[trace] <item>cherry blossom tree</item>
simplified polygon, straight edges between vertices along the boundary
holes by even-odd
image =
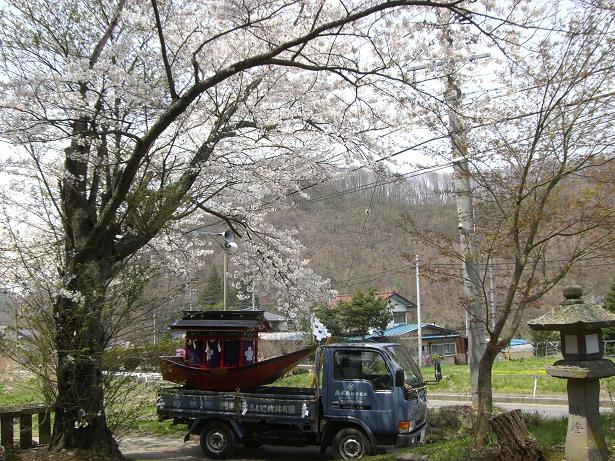
[[[176,261],[179,254],[194,262],[209,250],[188,232],[212,224],[212,219],[230,227],[241,237],[242,259],[236,263],[241,279],[274,288],[288,310],[295,313],[327,295],[328,283],[319,279],[300,256],[302,250],[291,230],[283,232],[266,224],[266,213],[284,209],[310,185],[330,178],[344,164],[371,166],[407,137],[415,92],[409,66],[429,54],[433,11],[444,8],[461,18],[470,18],[475,29],[499,41],[514,24],[517,12],[493,9],[491,3],[416,0],[329,2],[289,0],[167,1],[102,0],[95,2],[12,0],[1,7],[0,32],[3,77],[0,88],[0,134],[11,147],[3,167],[12,189],[3,193],[3,226],[12,245],[3,250],[14,283],[48,294],[51,307],[49,318],[53,323],[57,386],[52,446],[96,449],[109,453],[119,452],[106,423],[101,355],[110,338],[104,324],[118,288],[127,280],[123,272],[134,262],[174,266],[188,274],[193,268],[188,261]]]

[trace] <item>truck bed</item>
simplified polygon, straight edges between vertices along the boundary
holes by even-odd
[[[262,386],[251,392],[226,392],[191,390],[180,387],[162,388],[158,391],[157,410],[160,419],[181,418],[199,419],[215,417],[228,420],[252,421],[269,420],[274,419],[278,422],[285,422],[291,424],[310,424],[315,420],[317,405],[315,389],[311,388],[295,388]]]

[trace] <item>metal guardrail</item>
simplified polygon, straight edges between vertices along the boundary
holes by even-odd
[[[553,356],[561,354],[561,345],[560,341],[547,341],[543,342],[537,342],[534,346],[534,355],[537,357],[544,357]],[[608,340],[603,342],[604,346],[604,357],[615,357],[615,340]]]
[[[0,408],[0,442],[3,447],[10,449],[14,447],[14,430],[15,420],[18,420],[19,428],[19,445],[21,449],[28,449],[32,447],[32,437],[33,415],[37,415],[38,431],[39,444],[49,444],[51,440],[51,414],[52,408],[48,406],[36,406],[24,408]]]
[[[544,357],[553,356],[561,354],[561,345],[560,341],[548,341],[544,342],[537,342],[534,346],[534,356],[539,357]]]

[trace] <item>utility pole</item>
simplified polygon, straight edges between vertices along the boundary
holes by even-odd
[[[474,223],[472,193],[468,165],[468,152],[465,127],[459,115],[461,108],[462,93],[456,81],[455,74],[455,61],[451,58],[453,42],[448,25],[444,25],[442,37],[445,54],[445,63],[447,78],[447,84],[445,98],[448,107],[449,125],[452,147],[452,155],[454,167],[454,185],[458,216],[458,226],[461,254],[463,266],[464,292],[467,304],[466,308],[468,316],[468,335],[469,363],[471,379],[472,402],[478,403],[478,366],[486,348],[486,335],[485,312],[480,299],[480,292],[481,280],[479,276],[476,255],[473,247],[474,233]]]
[[[417,324],[418,328],[417,332],[418,338],[418,364],[420,368],[423,364],[422,346],[421,313],[421,304],[420,287],[419,264],[419,260],[418,255],[416,255],[415,262],[416,286],[417,313]]]

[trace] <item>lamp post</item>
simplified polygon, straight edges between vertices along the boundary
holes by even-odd
[[[228,256],[236,253],[238,248],[238,244],[234,242],[235,236],[232,230],[230,228],[222,234],[225,240],[224,247],[223,288],[223,307],[225,311],[227,310],[228,300],[228,286],[227,282],[228,262]]]
[[[227,310],[228,298],[227,271],[228,273],[228,256],[236,253],[238,249],[238,245],[235,241],[235,233],[230,229],[225,230],[227,231],[214,233],[215,232],[206,232],[198,230],[193,230],[186,232],[194,235],[221,236],[224,240],[224,244],[220,246],[224,249],[223,276],[223,307],[225,311]]]
[[[615,316],[598,304],[585,304],[582,299],[583,289],[579,286],[570,286],[563,289],[564,300],[550,312],[527,323],[534,330],[552,330],[560,332],[563,359],[546,368],[549,375],[558,378],[567,379],[567,387],[569,406],[568,428],[565,447],[566,461],[608,461],[608,452],[599,416],[599,400],[600,388],[599,379],[615,375],[615,364],[611,361],[603,358],[604,352],[601,328],[615,325]]]

